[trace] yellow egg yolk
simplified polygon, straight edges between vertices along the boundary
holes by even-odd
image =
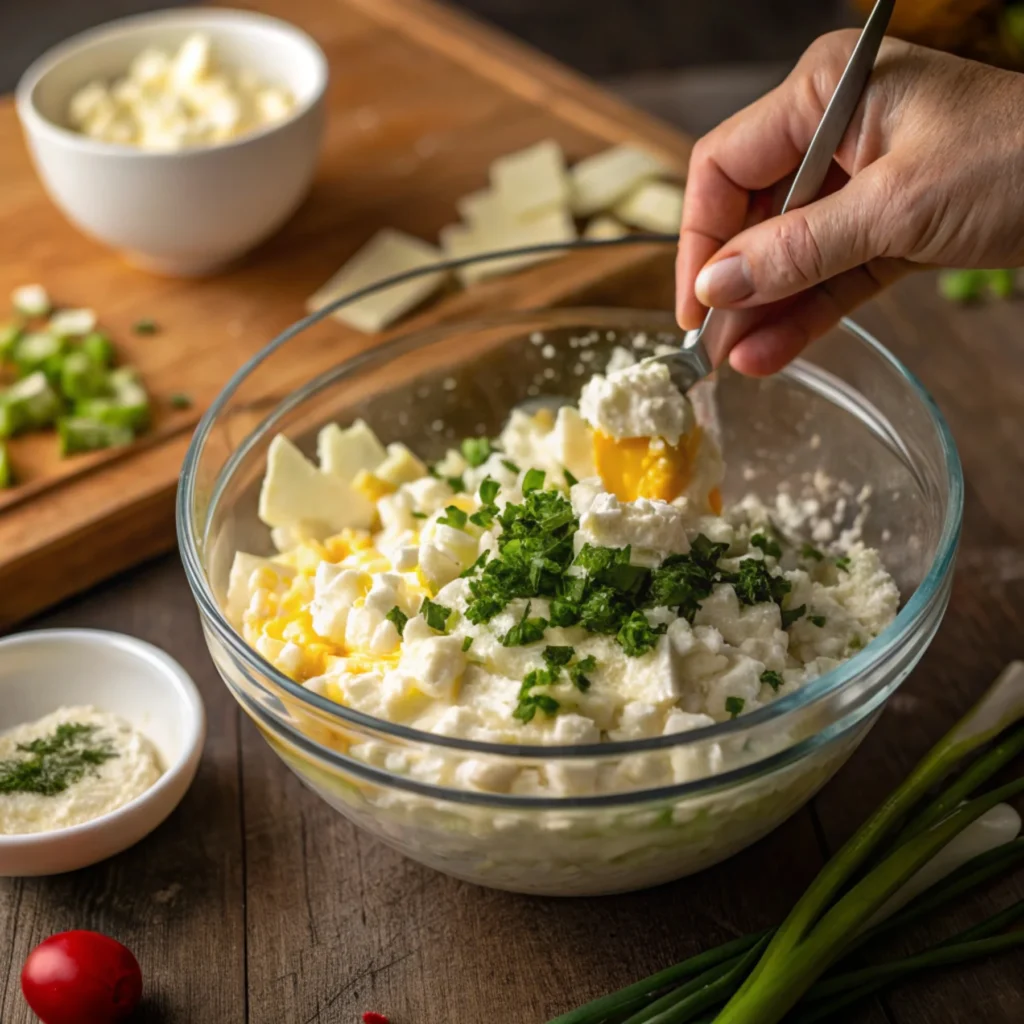
[[[701,428],[695,427],[690,433],[682,437],[677,445],[670,445],[663,440],[643,437],[617,439],[598,430],[593,433],[593,450],[595,466],[606,488],[621,501],[634,501],[640,497],[671,502],[683,493],[691,480],[702,437]],[[721,497],[716,487],[707,498],[715,514],[721,512]]]

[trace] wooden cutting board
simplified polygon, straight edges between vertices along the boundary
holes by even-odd
[[[254,0],[240,5],[286,18],[311,33],[330,60],[329,115],[321,161],[310,197],[284,229],[231,270],[205,280],[163,279],[132,268],[107,249],[77,233],[50,203],[32,169],[11,100],[0,100],[0,215],[6,238],[0,257],[0,296],[22,283],[42,282],[59,305],[93,307],[117,344],[123,361],[137,365],[156,401],[153,429],[129,449],[59,460],[52,434],[15,439],[11,451],[20,486],[0,494],[0,629],[175,545],[174,496],[183,459],[194,425],[234,370],[304,312],[305,299],[380,227],[393,226],[430,240],[457,217],[455,199],[486,184],[488,164],[498,156],[551,136],[562,144],[571,162],[620,141],[639,141],[683,173],[690,144],[674,130],[629,107],[559,65],[499,33],[425,0]],[[576,254],[448,296],[396,326],[395,333],[484,311],[584,302],[649,302],[654,279],[665,296],[669,265],[665,249],[635,248]],[[318,350],[333,363],[376,341],[332,321],[315,328],[325,340]],[[143,317],[161,325],[154,336],[133,335],[131,325]],[[183,391],[195,400],[189,410],[172,410],[168,397]],[[323,369],[323,363],[295,366],[296,383]]]

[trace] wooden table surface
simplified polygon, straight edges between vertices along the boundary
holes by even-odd
[[[1006,661],[1021,654],[1024,631],[1024,547],[1021,542],[1024,463],[1019,414],[1024,402],[1024,346],[1019,333],[1023,305],[1006,303],[961,311],[936,298],[931,274],[907,280],[860,316],[922,377],[951,421],[966,469],[967,495],[965,531],[951,605],[936,641],[852,760],[815,800],[769,837],[722,865],[693,878],[635,895],[565,901],[515,896],[472,887],[413,864],[357,831],[296,781],[242,716],[214,671],[179,562],[167,556],[33,622],[32,627],[83,626],[122,630],[162,646],[183,663],[203,691],[209,716],[209,738],[198,778],[182,805],[162,827],[135,848],[99,866],[72,875],[0,884],[0,1022],[25,1024],[33,1019],[21,999],[17,972],[31,947],[53,931],[85,927],[109,932],[130,945],[142,963],[149,994],[144,1021],[205,1024],[355,1024],[364,1010],[379,1009],[398,1024],[533,1024],[713,944],[780,920],[826,857],[979,693]],[[847,1018],[865,1024],[1000,1024],[1024,1021],[1024,952],[909,984]],[[1024,895],[1024,872],[1017,872],[918,932],[915,945],[959,929]]]

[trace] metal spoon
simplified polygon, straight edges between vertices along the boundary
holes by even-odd
[[[837,149],[848,127],[870,75],[894,8],[895,0],[877,0],[869,16],[796,174],[780,213],[811,203],[817,197]],[[728,321],[727,310],[710,309],[700,329],[688,332],[679,351],[656,358],[669,366],[674,383],[683,393],[711,373],[713,368],[705,341],[716,336]]]

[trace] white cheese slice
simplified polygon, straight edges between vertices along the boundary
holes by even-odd
[[[502,223],[483,224],[478,227],[459,224],[447,226],[441,233],[441,241],[447,255],[452,258],[460,258],[488,252],[538,244],[574,241],[576,235],[575,226],[567,210],[561,207],[527,221],[510,221]],[[513,272],[524,267],[560,254],[558,250],[547,253],[523,254],[469,265],[458,270],[457,275],[466,285],[485,278]]]
[[[592,219],[587,225],[583,233],[583,238],[602,240],[618,238],[628,234],[628,228],[618,220],[608,215],[601,215]]]
[[[368,286],[384,278],[431,265],[443,257],[438,250],[424,241],[394,229],[387,228],[380,231],[307,301],[309,310],[317,310],[343,295]],[[447,275],[444,271],[420,276],[366,296],[335,311],[333,317],[365,333],[378,333],[439,289]]]
[[[387,452],[375,434],[362,419],[358,419],[346,430],[333,423],[326,426],[319,432],[317,446],[319,466],[322,471],[351,483],[362,470],[371,472],[385,460]]]
[[[653,181],[642,184],[614,207],[613,213],[625,223],[644,230],[668,233],[678,233],[680,228],[683,200],[683,190],[675,186],[662,182]]]
[[[258,515],[264,523],[273,528],[306,526],[320,532],[333,533],[345,528],[370,529],[374,519],[374,505],[339,477],[322,472],[300,452],[294,444],[281,434],[273,439],[268,450],[267,467],[260,494]]]
[[[517,219],[503,200],[503,196],[490,188],[480,190],[463,197],[456,202],[457,209],[464,222],[473,229],[485,228],[490,225],[500,225]]]
[[[529,217],[566,206],[569,199],[569,180],[561,147],[555,141],[548,139],[519,151],[500,157],[492,163],[490,170],[491,182],[505,209],[515,218]]]
[[[630,145],[619,145],[579,161],[570,171],[572,211],[578,216],[586,216],[609,209],[642,183],[665,173],[667,168],[650,153]]]

